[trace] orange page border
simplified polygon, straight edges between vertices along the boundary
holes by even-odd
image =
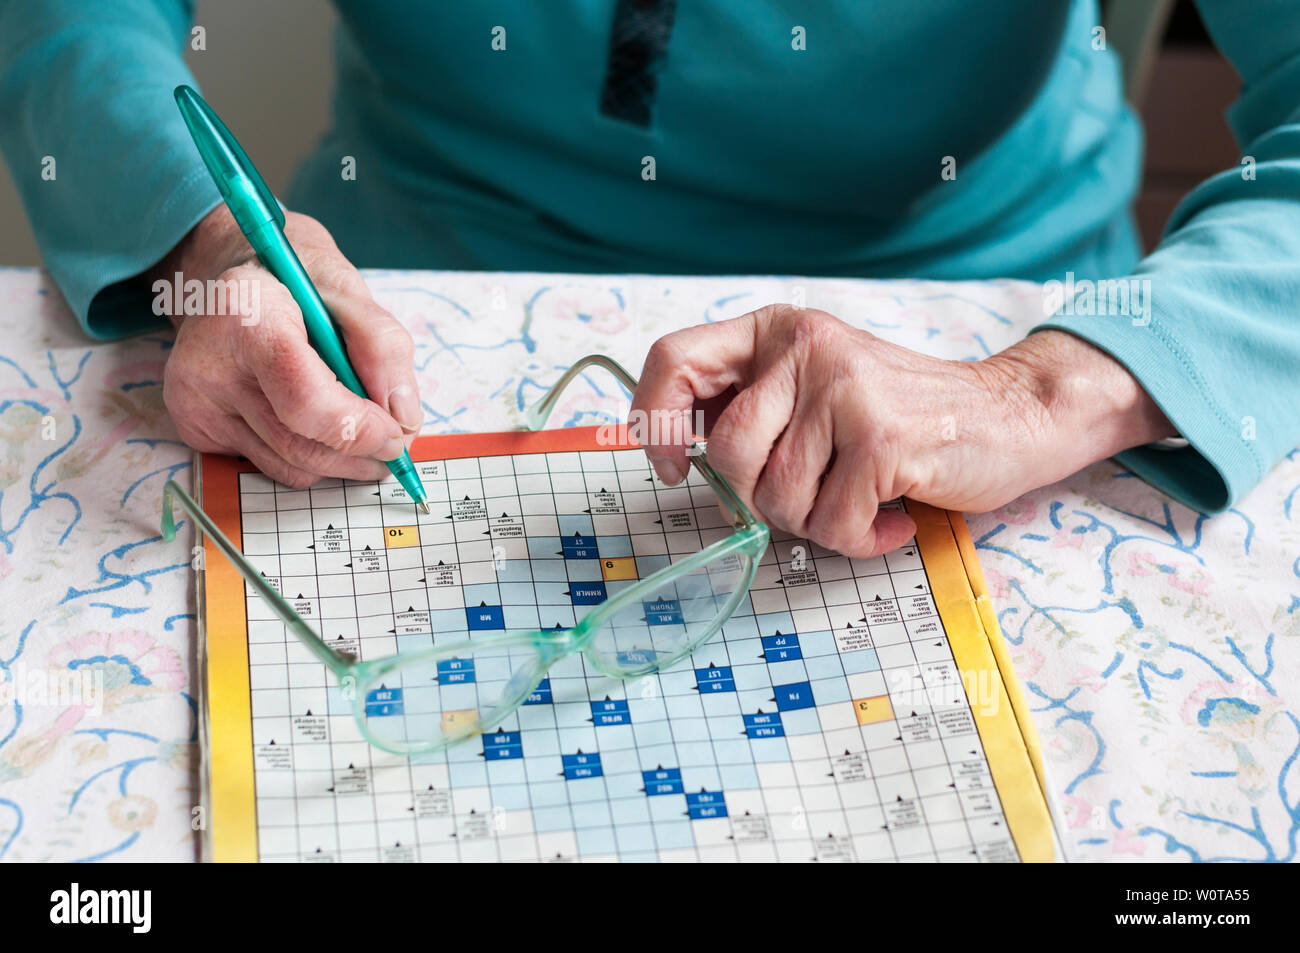
[[[1010,831],[1023,860],[1051,860],[1053,855],[1050,819],[1039,781],[1036,737],[988,601],[982,573],[963,516],[910,501],[906,505],[917,524],[917,541],[932,591],[959,670],[988,672],[985,682],[994,688],[996,704],[986,713],[973,697],[971,708]],[[256,862],[258,858],[246,609],[243,579],[211,540],[205,540],[204,628],[206,636],[206,682],[203,687],[207,732],[209,858],[218,862]],[[597,439],[599,426],[545,431],[427,436],[417,438],[410,451],[415,462],[465,457],[610,449]],[[249,461],[203,453],[199,469],[199,499],[208,515],[242,552],[238,475],[257,470]]]

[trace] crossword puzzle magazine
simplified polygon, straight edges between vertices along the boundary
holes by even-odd
[[[578,654],[558,660],[523,705],[495,729],[434,754],[400,756],[366,743],[332,674],[298,642],[208,540],[201,600],[207,650],[205,713],[207,856],[217,860],[317,861],[496,860],[1048,860],[1054,857],[1052,828],[1040,781],[1035,738],[1010,671],[962,516],[902,502],[919,526],[914,543],[876,560],[850,560],[787,536],[773,539],[748,594],[718,634],[676,665],[628,682],[607,677]],[[413,450],[433,511],[421,516],[398,486],[327,481],[307,490],[288,490],[231,458],[203,456],[200,483],[204,508],[254,565],[329,644],[363,660],[506,632],[570,627],[592,606],[732,531],[715,504],[694,482],[671,488],[658,481],[639,449],[602,447],[594,427],[557,431],[420,438]],[[438,665],[437,690],[472,710],[491,676],[471,658]],[[428,686],[405,686],[364,701],[368,717],[413,718]],[[668,598],[645,604],[645,625],[681,625],[681,607]]]

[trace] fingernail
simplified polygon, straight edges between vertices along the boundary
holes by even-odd
[[[414,432],[420,429],[423,422],[423,413],[414,389],[409,384],[401,384],[391,390],[388,400],[388,407],[390,415],[408,432]]]
[[[677,461],[670,458],[664,458],[653,461],[654,469],[663,483],[670,485],[675,485],[681,482],[685,475],[685,468]]]

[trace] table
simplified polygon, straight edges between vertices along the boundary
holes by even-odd
[[[1294,452],[1232,511],[1212,518],[1180,506],[1108,461],[970,521],[996,609],[1040,734],[1066,854],[1073,860],[1295,860],[1300,810],[1300,451]],[[188,484],[193,460],[165,413],[161,386],[170,333],[96,345],[83,335],[46,274],[32,269],[0,269],[0,743],[0,860],[193,860],[199,836],[198,664],[192,538],[164,545],[157,529],[161,488],[168,478]],[[1014,282],[952,283],[756,277],[696,278],[372,271],[365,274],[377,297],[413,332],[427,432],[513,429],[530,403],[579,355],[600,350],[636,369],[653,339],[673,328],[732,317],[772,301],[803,301],[903,345],[946,357],[977,360],[1023,336],[1042,315],[1039,286]],[[565,396],[552,424],[597,423],[625,414],[627,400],[608,379],[594,372]]]

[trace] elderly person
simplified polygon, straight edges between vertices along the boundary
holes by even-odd
[[[371,479],[421,422],[408,335],[372,299],[354,266],[669,273],[757,273],[957,279],[1014,277],[1040,281],[1132,276],[1151,282],[1143,320],[1065,308],[1027,339],[977,364],[940,361],[885,343],[826,314],[776,307],[665,337],[650,351],[635,409],[708,411],[711,461],[770,522],[855,556],[883,552],[911,534],[907,517],[876,505],[898,493],[950,508],[989,509],[1110,455],[1183,502],[1209,511],[1230,507],[1300,438],[1300,0],[1198,0],[1208,31],[1245,81],[1231,118],[1246,158],[1193,190],[1176,212],[1158,249],[1141,261],[1128,209],[1139,178],[1140,134],[1091,0],[886,0],[874,3],[600,0],[422,5],[341,0],[335,122],[287,194],[289,235],[341,326],[371,403],[346,391],[309,347],[293,299],[258,263],[223,207],[172,103],[173,86],[193,82],[180,53],[190,34],[190,4],[179,0],[0,0],[0,139],[50,270],[88,334],[105,339],[159,326],[149,296],[155,275],[260,281],[262,321],[252,334],[234,315],[177,315],[164,395],[182,437],[198,449],[243,454],[274,478],[302,486],[323,475]],[[682,448],[653,444],[650,454],[666,480],[682,475]],[[335,423],[348,417],[359,423],[346,440]],[[46,156],[57,160],[57,177],[41,175]]]

